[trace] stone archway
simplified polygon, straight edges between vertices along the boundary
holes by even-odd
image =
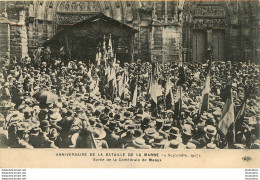
[[[222,2],[187,2],[184,6],[184,13],[183,17],[184,21],[183,26],[183,45],[186,52],[186,61],[191,61],[195,62],[204,63],[210,58],[209,52],[212,51],[213,60],[219,61],[226,60],[226,49],[229,45],[229,33],[230,29],[229,14],[226,4]]]
[[[257,44],[255,39],[257,39],[257,22],[255,18],[256,11],[253,7],[258,5],[254,2],[243,2],[239,1],[237,2],[233,1],[225,2],[216,1],[212,2],[185,2],[183,12],[183,45],[185,52],[185,61],[191,62],[196,61],[204,63],[207,57],[205,52],[202,58],[196,59],[196,54],[202,50],[196,48],[199,42],[196,43],[198,35],[206,32],[203,42],[206,37],[206,48],[210,46],[213,48],[213,60],[220,61],[228,61],[226,60],[235,61],[256,61],[257,57],[255,44]],[[205,47],[201,47],[205,50]]]

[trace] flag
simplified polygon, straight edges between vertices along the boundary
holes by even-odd
[[[102,58],[105,63],[106,66],[107,62],[107,51],[106,46],[105,37],[104,35],[103,45],[103,49],[102,47],[103,53],[103,58]]]
[[[109,39],[108,48],[108,52],[107,52],[110,58],[113,58],[114,56],[112,44],[112,38],[110,33]]]
[[[157,85],[158,87],[157,79],[153,76],[155,75],[151,74],[150,91],[151,98],[154,102],[155,103],[157,104]]]
[[[175,117],[180,117],[182,102],[182,97],[181,99],[182,93],[182,87],[179,85],[177,88],[177,90],[174,102],[175,102],[174,109],[174,114],[177,116]]]
[[[182,62],[181,62],[179,67],[178,70],[179,75],[179,79],[177,83],[177,90],[175,98],[175,103],[174,112],[176,117],[180,117],[182,104],[182,86],[185,82],[185,72],[183,67],[182,66]]]
[[[234,123],[235,118],[234,109],[233,96],[231,90],[230,91],[231,93],[228,99],[227,99],[222,111],[222,114],[221,119],[218,125],[218,128],[222,131],[225,136],[228,132],[229,127]]]
[[[211,88],[210,87],[210,80],[211,64],[211,60],[209,60],[207,65],[208,65],[206,70],[207,72],[206,80],[205,83],[204,88],[202,92],[200,107],[199,112],[201,115],[204,111],[208,111],[209,107],[209,96]]]
[[[201,115],[204,111],[208,111],[209,107],[209,101],[210,85],[210,73],[208,73],[206,77],[205,85],[203,90],[202,93],[200,108],[200,113]]]
[[[171,109],[174,103],[174,99],[172,91],[172,84],[170,80],[170,78],[168,78],[167,81],[166,86],[165,101],[165,106],[166,110]]]
[[[153,62],[152,74],[151,72],[150,83],[150,87],[149,91],[151,98],[151,110],[152,116],[157,116],[157,94],[158,96],[157,90],[158,84],[155,72],[158,72],[154,69],[156,68],[154,63]]]
[[[118,93],[119,97],[121,97],[124,91],[124,82],[125,76],[124,78],[125,74],[124,72],[123,72],[120,77],[118,84]]]
[[[108,64],[107,68],[106,69],[107,80],[109,89],[109,93],[112,101],[113,101],[115,97],[116,97],[118,93],[117,91],[118,89],[117,84],[116,71],[114,66],[112,65],[114,64]]]
[[[134,106],[135,108],[137,101],[137,90],[138,86],[137,85],[139,83],[136,83],[136,86],[134,92],[132,102],[132,106]]]
[[[235,130],[236,132],[240,130],[241,130],[243,121],[245,115],[246,109],[246,104],[247,98],[245,97],[242,103],[241,107],[237,113],[235,117]]]
[[[102,55],[100,49],[100,47],[98,47],[98,50],[96,54],[96,60],[98,67],[100,64]]]

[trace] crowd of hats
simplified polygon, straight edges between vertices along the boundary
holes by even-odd
[[[184,66],[185,74],[185,81],[183,85],[182,104],[180,116],[176,116],[173,105],[171,109],[165,109],[165,91],[168,76],[173,84],[172,92],[176,95],[179,72],[177,65],[158,65],[158,82],[162,89],[163,94],[159,95],[157,104],[158,114],[151,115],[151,98],[149,94],[149,75],[153,66],[149,63],[125,63],[123,67],[117,67],[116,72],[117,81],[120,81],[122,72],[127,72],[128,82],[125,86],[124,97],[114,97],[108,96],[109,88],[106,83],[104,73],[104,67],[98,67],[78,61],[71,61],[68,66],[57,66],[53,67],[45,63],[39,68],[30,65],[12,64],[1,68],[0,78],[1,88],[1,126],[4,130],[1,136],[1,147],[42,148],[72,148],[77,147],[81,129],[89,128],[99,148],[155,149],[196,149],[203,148],[207,149],[226,148],[259,148],[259,121],[260,117],[259,78],[259,66],[242,63],[216,62],[212,63],[211,78],[211,88],[209,110],[198,116],[201,100],[201,95],[207,72],[207,65],[201,64],[188,64]],[[234,143],[232,132],[228,133],[225,137],[218,128],[218,124],[221,119],[223,106],[226,100],[225,90],[226,86],[231,86],[234,94],[234,102],[237,110],[241,107],[243,98],[247,95],[246,111],[243,119],[236,129]],[[58,95],[57,101],[52,103],[41,102],[36,100],[35,95],[41,91],[48,91]],[[136,106],[131,106],[132,97],[135,86],[136,76],[138,76],[138,94]]]

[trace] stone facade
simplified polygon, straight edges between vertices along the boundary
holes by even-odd
[[[259,10],[259,2],[255,1],[247,2],[227,1],[223,2],[217,1],[198,2],[186,1],[158,1],[156,2],[134,1],[55,1],[2,1],[0,4],[0,13],[7,13],[7,18],[10,22],[10,56],[19,58],[24,57],[27,53],[31,55],[34,49],[39,45],[43,45],[46,40],[51,38],[58,30],[62,24],[72,24],[81,21],[89,14],[100,12],[123,23],[127,24],[140,31],[134,38],[134,46],[133,50],[135,59],[139,58],[143,61],[149,61],[154,60],[162,62],[176,62],[181,61],[194,62],[205,62],[207,53],[206,51],[210,46],[213,50],[213,60],[245,61],[257,62],[260,58],[260,48],[259,27],[260,23]],[[70,17],[65,20],[62,14],[70,12]],[[5,49],[1,49],[1,53],[4,53]]]
[[[6,20],[8,19],[4,17],[0,17],[0,50],[1,48],[0,53],[0,55],[1,59],[5,57],[10,57],[10,21]]]

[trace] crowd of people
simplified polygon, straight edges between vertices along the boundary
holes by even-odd
[[[259,135],[260,103],[259,90],[259,66],[240,62],[225,62],[211,61],[209,106],[206,111],[200,112],[202,92],[205,87],[205,83],[208,70],[208,64],[195,63],[183,64],[181,72],[178,64],[154,64],[138,60],[134,63],[126,63],[122,66],[113,59],[101,64],[83,62],[75,60],[65,63],[60,59],[52,61],[39,61],[41,49],[38,50],[31,59],[28,55],[23,61],[13,60],[7,65],[1,67],[0,78],[1,130],[0,144],[1,148],[111,148],[138,149],[221,149],[232,148],[241,149],[248,148],[258,149],[260,144]],[[235,122],[229,127],[227,133],[223,133],[218,127],[223,115],[223,111],[227,98],[226,88],[231,87],[234,106]],[[155,76],[157,83],[157,101],[154,108],[151,98],[151,75]],[[171,84],[171,91],[173,96],[170,102],[170,106],[166,105],[168,100],[166,95],[168,80]],[[45,60],[51,56],[48,49],[45,54]],[[181,100],[179,108],[173,103]],[[181,85],[181,93],[177,90]]]

